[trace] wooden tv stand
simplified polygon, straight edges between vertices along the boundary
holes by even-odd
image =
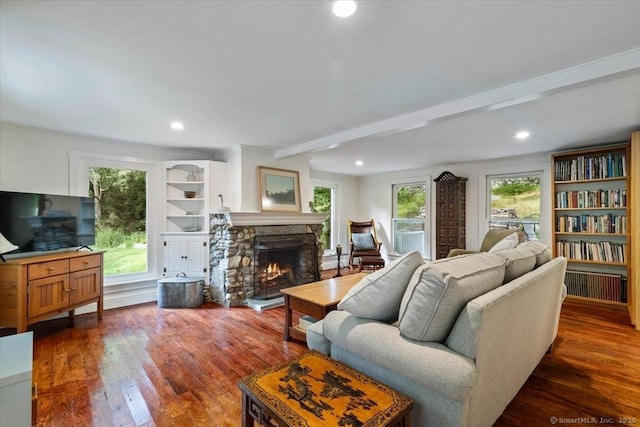
[[[0,262],[0,326],[17,328],[17,333],[25,332],[28,325],[35,323],[64,312],[68,312],[70,323],[74,322],[74,309],[97,301],[97,316],[100,321],[103,315],[103,252],[70,251],[10,259],[5,262]]]

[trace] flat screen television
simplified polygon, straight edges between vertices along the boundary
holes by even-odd
[[[49,251],[73,248],[79,248],[95,244],[95,205],[92,197],[86,197],[46,194],[0,191],[0,233],[18,248],[4,256],[20,253]]]

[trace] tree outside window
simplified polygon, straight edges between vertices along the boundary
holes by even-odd
[[[330,250],[334,246],[333,225],[334,216],[333,213],[334,188],[321,186],[314,186],[313,211],[315,212],[328,214],[327,218],[323,221],[322,244],[322,249],[326,251]]]
[[[95,199],[96,225],[96,249],[105,251],[104,256],[104,276],[145,272],[149,269],[147,265],[146,224],[147,213],[146,200],[146,172],[137,170],[112,168],[106,167],[89,167],[89,195]]]
[[[401,254],[416,251],[418,251],[425,256],[425,227],[426,205],[426,187],[424,183],[412,183],[408,184],[396,184],[392,186],[394,199],[393,212],[393,240],[395,252]]]

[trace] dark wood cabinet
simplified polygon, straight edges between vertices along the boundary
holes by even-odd
[[[436,187],[436,259],[446,258],[450,250],[456,248],[464,249],[466,245],[466,184],[467,178],[455,176],[452,172],[443,172],[434,180]]]

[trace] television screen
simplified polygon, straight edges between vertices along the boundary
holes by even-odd
[[[95,244],[95,207],[93,198],[87,197],[0,191],[0,232],[8,240],[19,248],[10,254],[17,253],[47,251],[86,246]]]

